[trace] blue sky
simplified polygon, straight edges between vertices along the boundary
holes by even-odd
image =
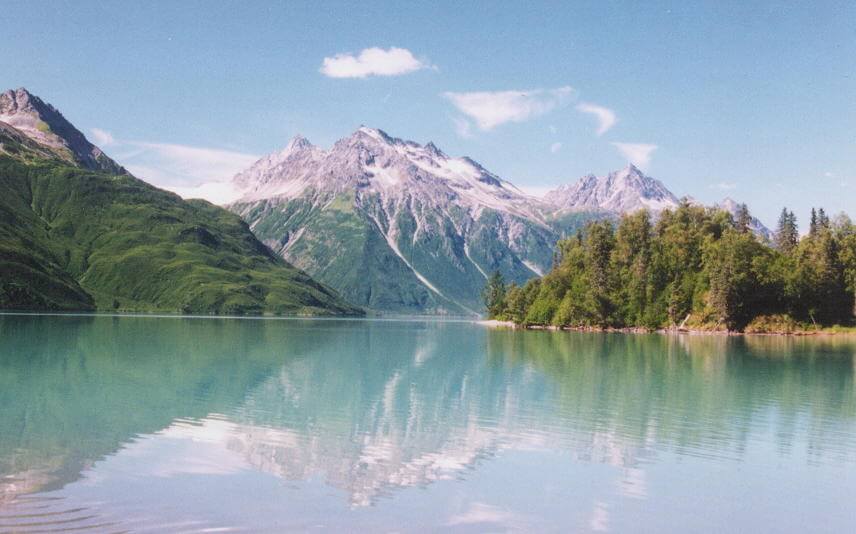
[[[26,87],[54,105],[106,151],[143,178],[172,188],[223,179],[257,157],[282,147],[298,132],[324,147],[363,124],[384,129],[392,135],[422,142],[432,140],[450,155],[468,155],[516,185],[537,190],[616,169],[635,159],[676,193],[711,203],[727,195],[747,203],[766,224],[773,225],[782,206],[790,206],[804,223],[811,205],[856,213],[856,3],[706,2],[452,3],[168,2],[0,2],[4,20],[0,43],[0,88]]]

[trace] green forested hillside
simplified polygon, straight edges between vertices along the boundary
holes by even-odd
[[[750,217],[744,205],[736,220],[726,212],[683,204],[674,211],[665,210],[654,224],[646,211],[623,216],[616,228],[610,220],[589,224],[585,231],[559,243],[556,262],[550,274],[521,286],[506,287],[500,276],[493,276],[485,290],[485,301],[491,316],[526,325],[612,328],[641,327],[651,329],[680,326],[709,329],[761,331],[789,331],[853,323],[856,288],[856,227],[844,214],[831,221],[821,210],[813,215],[808,234],[799,239],[794,213],[783,210],[774,246],[762,244],[749,228]]]
[[[42,159],[13,139],[1,139],[6,155],[0,154],[0,309],[157,311],[226,314],[299,313],[325,314],[360,313],[336,294],[271,253],[237,216],[204,201],[184,201],[178,196],[153,187],[129,175],[115,175],[81,169],[54,160]]]

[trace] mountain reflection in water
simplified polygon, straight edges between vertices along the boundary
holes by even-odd
[[[208,476],[209,492],[230,492],[218,480],[225,476],[257,489],[275,479],[311,502],[334,508],[337,501],[349,521],[389,500],[420,500],[405,488],[429,488],[437,484],[465,485],[502,467],[509,483],[544,484],[546,492],[584,492],[586,504],[577,527],[586,530],[607,530],[621,523],[609,499],[654,500],[667,497],[649,473],[676,464],[702,461],[702,465],[797,465],[802,470],[848,469],[851,474],[856,463],[856,399],[853,387],[855,339],[842,337],[806,338],[636,335],[492,330],[467,322],[409,321],[266,320],[69,316],[0,316],[0,525],[29,524],[7,519],[41,498],[99,503],[81,527],[108,525],[112,506],[117,526],[140,528],[117,509],[152,500],[161,481]],[[551,528],[574,518],[528,513],[445,490],[459,500],[442,505],[448,513],[437,526],[467,529],[493,525],[508,529]],[[585,494],[594,481],[553,481],[552,467],[602,465],[619,469],[613,491]],[[124,487],[123,505],[97,492]],[[434,508],[441,507],[435,492],[422,493]],[[236,511],[234,524],[255,529]]]

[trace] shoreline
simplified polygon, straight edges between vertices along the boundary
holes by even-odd
[[[682,328],[678,329],[661,328],[657,329],[650,329],[639,327],[615,328],[591,327],[564,327],[549,325],[540,325],[522,326],[511,321],[489,320],[481,320],[476,323],[491,328],[506,328],[520,330],[533,330],[556,331],[587,333],[651,334],[674,335],[678,334],[689,335],[747,336],[774,336],[797,337],[820,336],[856,336],[856,328],[841,331],[815,330],[779,331],[761,332],[746,332],[719,330]]]

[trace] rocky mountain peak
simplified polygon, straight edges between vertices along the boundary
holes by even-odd
[[[31,100],[40,100],[29,92],[26,88],[22,87],[15,90],[10,89],[0,94],[0,113],[6,114],[16,112],[20,109],[27,109],[32,108],[32,104]]]
[[[736,213],[736,212],[740,205],[738,202],[729,197],[725,197],[724,199],[716,204],[716,206],[727,211]]]
[[[759,238],[770,241],[773,236],[773,232],[763,224],[760,220],[751,215],[749,227]],[[742,204],[729,197],[725,197],[722,201],[715,203],[713,207],[727,212],[735,218],[737,217],[740,207]]]
[[[480,293],[488,274],[500,268],[508,279],[520,283],[547,270],[558,234],[545,218],[543,203],[526,195],[468,157],[449,157],[431,142],[425,145],[391,136],[381,130],[362,126],[328,150],[316,149],[289,153],[288,157],[274,162],[264,158],[234,178],[240,198],[230,205],[273,250],[365,306],[387,310],[433,311],[472,314],[481,307]],[[331,256],[327,251],[340,251]]]
[[[424,147],[427,153],[434,157],[443,158],[447,158],[446,154],[441,151],[432,141],[429,141]]]
[[[252,167],[236,176],[235,182],[244,200],[267,198],[293,198],[308,190],[317,193],[339,194],[348,190],[362,194],[376,193],[387,199],[419,198],[423,204],[443,204],[454,201],[473,206],[487,206],[531,213],[537,211],[527,196],[468,157],[451,158],[432,143],[424,145],[393,137],[379,129],[362,126],[350,135],[339,140],[328,151],[312,147],[304,153],[295,150],[302,142],[295,138],[284,151],[267,156]]]
[[[292,138],[286,146],[285,150],[292,151],[307,149],[313,147],[312,143],[306,138],[299,134],[297,134]]]
[[[362,143],[372,145],[391,145],[395,144],[397,140],[388,135],[387,133],[382,130],[364,126],[360,126],[352,135],[345,139],[347,141],[351,144],[358,143]]]
[[[100,148],[96,147],[55,108],[27,90],[22,87],[15,90],[8,90],[0,94],[0,121],[13,127],[32,140],[51,149],[63,158],[83,167],[94,170],[102,170],[120,174],[126,172],[122,167],[103,153]]]
[[[621,176],[645,178],[645,174],[632,163],[628,163],[624,168],[616,172],[617,175]]]
[[[559,209],[576,210],[596,210],[611,211],[619,213],[630,212],[645,208],[653,212],[678,206],[679,199],[658,180],[647,176],[634,165],[630,164],[627,167],[600,177],[591,174],[584,176],[574,183],[562,186],[548,193],[544,198]]]

